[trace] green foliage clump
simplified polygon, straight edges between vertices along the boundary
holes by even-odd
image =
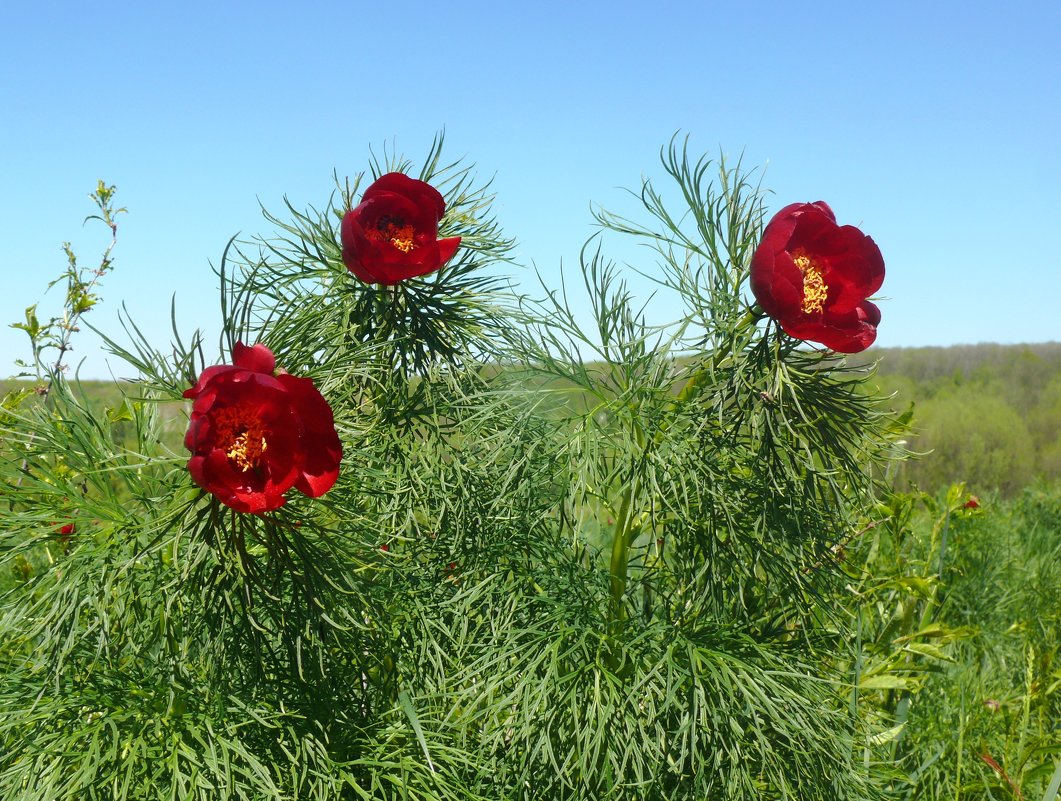
[[[702,799],[868,799],[888,797],[882,714],[857,702],[862,646],[844,634],[853,603],[842,555],[882,518],[875,478],[897,453],[895,422],[860,386],[869,373],[787,337],[744,297],[748,266],[764,220],[761,193],[737,167],[692,159],[676,144],[662,154],[672,188],[641,187],[645,223],[600,213],[603,226],[647,243],[661,287],[681,310],[669,327],[650,327],[616,266],[586,250],[580,272],[594,315],[589,326],[575,318],[563,287],[545,287],[542,298],[521,297],[483,269],[507,261],[511,246],[490,215],[490,196],[466,166],[443,163],[437,142],[418,174],[448,199],[441,235],[463,237],[459,256],[435,274],[389,287],[362,285],[342,265],[338,226],[361,181],[343,182],[324,210],[295,211],[271,238],[230,244],[220,266],[223,355],[238,341],[265,344],[289,373],[311,377],[331,406],[345,452],[339,482],[322,498],[297,497],[265,516],[236,514],[193,483],[171,436],[172,418],[187,413],[181,394],[210,363],[198,332],[159,351],[128,321],[130,343],[109,346],[141,374],[116,413],[100,413],[79,400],[56,365],[47,369],[48,393],[11,399],[5,411],[0,469],[0,558],[8,575],[0,621],[0,797],[27,799]],[[413,168],[409,161],[390,158],[372,165],[373,174]]]

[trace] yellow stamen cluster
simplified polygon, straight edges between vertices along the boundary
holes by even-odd
[[[803,312],[809,314],[821,312],[827,298],[828,288],[824,281],[820,264],[812,259],[805,253],[800,252],[793,257],[793,261],[800,270],[803,277],[803,299],[802,308]]]
[[[223,408],[215,414],[213,418],[218,444],[239,469],[246,472],[256,467],[267,449],[264,428],[261,420],[246,404]]]
[[[412,225],[405,224],[401,218],[388,217],[383,217],[377,222],[376,229],[371,235],[377,240],[389,242],[392,246],[404,253],[408,253],[416,247],[414,239],[415,232]]]
[[[413,240],[413,231],[412,226],[407,226],[397,229],[390,239],[391,244],[400,251],[407,253],[416,247]]]

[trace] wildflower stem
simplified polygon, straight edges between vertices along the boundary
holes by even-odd
[[[636,520],[635,505],[641,493],[642,485],[639,466],[647,461],[653,449],[661,445],[669,428],[669,421],[664,421],[651,439],[646,438],[644,430],[635,417],[631,434],[641,453],[637,462],[631,465],[631,475],[622,496],[614,530],[610,560],[610,591],[608,619],[609,650],[606,663],[614,672],[620,665],[619,646],[628,616],[624,602],[629,576],[629,550],[640,532],[642,524]],[[760,308],[754,306],[740,319],[723,347],[716,350],[712,358],[689,378],[676,397],[669,405],[668,410],[673,413],[692,400],[709,377],[732,352],[742,333],[753,327],[764,316]]]

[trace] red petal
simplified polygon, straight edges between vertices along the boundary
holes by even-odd
[[[249,347],[238,341],[233,348],[233,365],[216,365],[205,368],[199,377],[195,385],[184,392],[182,397],[189,398],[197,398],[206,388],[208,384],[224,376],[232,377],[233,373],[247,370],[271,375],[275,368],[275,360],[273,354],[266,346],[259,344]]]
[[[823,279],[828,288],[827,307],[843,312],[850,311],[879,289],[884,280],[885,268],[882,256],[872,239],[853,226],[844,226],[836,229],[831,235],[816,243],[824,266]]]
[[[309,378],[286,375],[280,377],[288,391],[291,404],[302,426],[302,436],[298,445],[303,458],[301,472],[293,486],[311,497],[319,497],[329,490],[338,478],[342,449],[335,427],[331,408]]]
[[[803,204],[801,205],[813,207],[824,214],[830,220],[835,223],[836,219],[833,211],[829,205],[823,201],[819,200],[809,204]]]
[[[434,214],[435,223],[441,219],[445,211],[445,201],[441,194],[433,187],[427,183],[398,172],[392,172],[382,176],[367,189],[362,197],[363,201],[368,200],[382,192],[391,192],[406,197],[417,206],[429,210]]]
[[[837,352],[848,353],[860,352],[868,348],[875,340],[877,332],[876,327],[880,321],[880,310],[872,303],[865,301],[857,308],[847,313],[805,316],[805,319],[781,321],[782,328],[791,336],[807,341],[817,342]]]
[[[255,372],[271,375],[275,372],[275,359],[271,350],[261,343],[250,347],[246,346],[241,342],[237,342],[233,349],[233,361],[235,366]]]
[[[364,261],[372,262],[379,259],[377,244],[368,239],[364,229],[361,211],[361,206],[350,210],[344,215],[341,225],[342,258],[347,268],[363,281],[370,283],[374,282],[371,272],[365,268]]]
[[[348,269],[363,281],[384,285],[393,285],[410,278],[421,276],[437,270],[442,264],[439,251],[439,242],[429,239],[425,241],[418,236],[418,246],[407,253],[388,247],[366,249],[366,253],[360,253],[344,251],[344,258]]]
[[[751,266],[751,287],[754,295],[767,314],[777,319],[785,318],[801,312],[803,297],[803,276],[788,253],[774,251],[770,244],[764,241],[753,255]]]
[[[389,263],[379,265],[377,269],[377,282],[383,285],[393,285],[408,279],[422,276],[433,272],[439,269],[441,262],[438,256],[438,248],[435,244],[418,249],[426,252],[424,256],[415,260],[411,259],[402,263]]]
[[[188,398],[196,398],[206,388],[207,384],[217,377],[226,373],[240,369],[230,365],[216,365],[205,368],[194,386],[190,388],[183,393],[183,397]]]
[[[404,223],[412,226],[415,231],[429,233],[433,238],[437,236],[438,218],[431,203],[418,203],[413,199],[401,194],[387,191],[377,193],[370,198],[364,200],[352,211],[363,230],[367,232],[375,228],[382,217],[400,218]]]
[[[285,502],[284,493],[294,485],[297,473],[292,465],[282,477],[279,481],[267,473],[264,477],[251,473],[244,473],[234,468],[224,451],[212,450],[204,456],[193,456],[188,463],[188,469],[193,479],[198,485],[218,498],[221,502],[237,511],[258,514],[280,508]],[[276,466],[270,462],[269,467]]]
[[[457,236],[438,240],[439,266],[446,264],[455,254],[460,245],[461,237]]]

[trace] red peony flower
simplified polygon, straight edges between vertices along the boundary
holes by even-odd
[[[976,509],[980,507],[980,502],[978,496],[974,495],[970,495],[967,501],[963,504],[963,508],[968,509]]]
[[[69,550],[73,536],[76,532],[76,525],[73,523],[67,523],[57,529],[60,545],[66,553]]]
[[[883,283],[885,268],[881,253],[872,239],[853,226],[837,226],[832,210],[825,202],[791,204],[776,214],[766,228],[751,261],[751,288],[762,308],[779,323],[786,333],[799,339],[818,342],[838,352],[853,353],[865,350],[874,342],[880,317],[879,309],[866,299],[878,290]]]
[[[396,172],[383,175],[366,190],[359,205],[346,213],[341,225],[342,253],[344,263],[353,274],[366,283],[393,285],[409,278],[420,276],[436,271],[454,255],[461,241],[460,236],[438,240],[438,224],[445,211],[445,202],[441,194],[429,184]]]
[[[293,487],[312,497],[319,497],[331,488],[338,476],[342,450],[334,425],[332,411],[311,380],[280,372],[274,376],[275,360],[271,351],[263,345],[248,347],[238,342],[233,351],[234,365],[208,366],[183,397],[195,399],[184,444],[193,454],[187,466],[196,483],[236,511],[259,514],[279,508],[285,503],[284,493]]]

